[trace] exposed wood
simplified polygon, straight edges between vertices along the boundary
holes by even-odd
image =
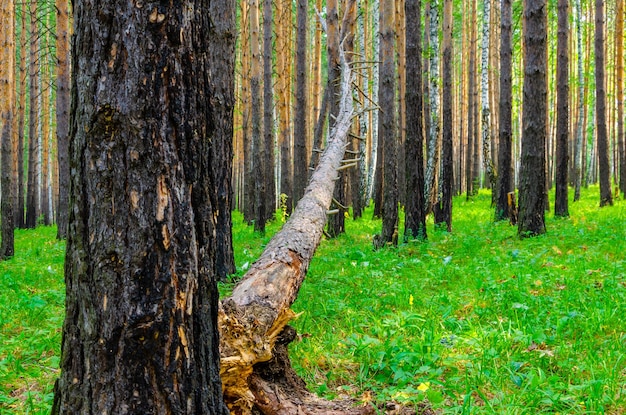
[[[305,276],[311,259],[321,239],[328,209],[331,204],[337,171],[343,157],[348,132],[352,123],[352,97],[350,88],[351,78],[349,66],[344,61],[341,104],[336,124],[330,135],[326,149],[304,193],[288,221],[268,244],[264,252],[233,290],[232,296],[222,301],[219,314],[221,362],[221,374],[225,399],[233,414],[250,414],[253,408],[265,414],[317,414],[372,413],[370,408],[345,409],[351,407],[349,403],[343,405],[340,410],[330,410],[337,404],[325,403],[324,409],[320,409],[318,400],[302,390],[297,396],[287,390],[294,384],[284,379],[292,374],[275,377],[267,375],[267,368],[262,368],[260,363],[267,362],[276,355],[276,344],[280,344],[286,324],[295,316],[290,307],[297,295]]]

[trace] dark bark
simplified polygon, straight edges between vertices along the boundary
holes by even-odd
[[[215,237],[211,239],[211,246],[215,246],[215,271],[218,279],[223,280],[229,275],[236,271],[234,257],[232,234],[232,215],[233,195],[232,182],[233,160],[233,138],[234,134],[233,117],[235,99],[234,72],[234,45],[235,5],[234,0],[213,0],[210,4],[209,13],[212,17],[212,37],[208,63],[211,75],[209,80],[212,115],[211,122],[214,127],[211,131],[211,162],[212,181],[216,187],[216,199],[211,201],[216,219],[216,232]]]
[[[405,5],[405,17],[407,22],[413,22],[406,27],[406,69],[407,73],[406,100],[406,107],[407,111],[406,118],[407,126],[405,146],[406,182],[405,225],[404,236],[405,241],[413,238],[423,240],[427,239],[424,199],[424,172],[423,149],[424,139],[423,130],[422,89],[421,11],[421,0],[406,0]]]
[[[379,146],[382,142],[384,149],[383,181],[382,228],[380,243],[384,244],[389,243],[396,245],[398,237],[398,200],[397,157],[397,142],[395,85],[395,62],[394,58],[395,42],[395,9],[393,0],[384,0],[382,4],[381,49],[381,56],[379,98],[381,127],[379,131]]]
[[[306,57],[307,43],[308,17],[308,2],[305,0],[298,0],[297,5],[296,46],[295,71],[295,86],[294,143],[293,167],[294,177],[294,204],[303,196],[309,176],[306,145],[308,112],[307,103],[308,94],[307,87],[308,82]]]
[[[538,235],[546,232],[545,223],[545,208],[546,162],[545,156],[546,136],[546,122],[547,88],[546,84],[547,56],[547,10],[546,0],[524,0],[524,74],[523,97],[523,127],[519,192],[519,213],[518,232],[521,237]]]
[[[568,147],[569,139],[569,79],[568,12],[569,5],[567,0],[559,0],[558,5],[558,33],[557,56],[557,100],[556,149],[555,206],[555,216],[560,217],[565,217],[569,216],[568,205],[568,173],[569,151]]]
[[[610,179],[609,151],[607,130],[606,111],[605,59],[604,48],[604,0],[595,0],[595,37],[594,41],[595,63],[596,107],[596,119],[597,147],[599,171],[600,191],[600,206],[612,205],[613,203]]]
[[[453,27],[452,4],[452,0],[444,0],[444,17],[443,28],[444,32],[443,53],[443,61],[442,65],[443,77],[442,125],[443,127],[442,134],[441,177],[441,197],[437,204],[435,223],[440,224],[445,223],[449,233],[452,229],[452,203],[453,181],[453,133],[452,129],[453,117],[453,99],[452,95],[453,91],[452,78],[452,33]]]
[[[385,156],[384,152],[385,148],[382,116],[378,110],[377,121],[376,163],[374,171],[372,197],[374,204],[373,218],[382,218],[383,212],[384,162]],[[380,4],[378,17],[379,25],[379,29],[381,32],[383,27],[384,11],[382,8],[382,4]],[[378,59],[382,61],[383,48],[382,43],[382,38],[378,33],[373,36],[378,36],[380,40],[378,44]],[[380,88],[382,84],[380,76],[382,70],[380,62],[377,69],[379,74],[378,83],[378,99],[380,99]]]
[[[265,177],[266,181],[265,190],[266,219],[270,221],[273,217],[276,209],[275,170],[274,152],[275,144],[274,125],[273,78],[272,57],[274,49],[272,45],[273,18],[272,7],[272,0],[264,0],[263,3],[263,104],[263,129],[265,150],[266,154],[265,161]]]
[[[11,0],[0,5],[0,24],[2,28],[0,35],[0,151],[1,178],[0,183],[2,193],[0,209],[1,231],[0,259],[6,259],[14,256],[14,215],[13,210],[14,198],[13,167],[14,119],[15,84],[14,79],[14,56],[15,52],[14,45],[14,4]]]
[[[26,3],[22,3],[20,43],[20,55],[19,86],[20,84],[17,129],[18,136],[16,157],[17,157],[16,175],[15,179],[16,185],[15,219],[15,228],[25,228],[25,213],[24,176],[24,148],[25,136],[24,137],[25,128],[26,89],[27,72],[26,63],[27,44],[26,27]]]
[[[217,222],[213,213],[216,187],[211,172],[213,164],[210,140],[216,126],[210,60],[218,58],[231,63],[233,56],[215,56],[211,50],[220,50],[222,41],[230,45],[223,50],[233,51],[234,28],[227,23],[233,9],[221,3],[197,0],[184,4],[137,7],[131,2],[119,0],[103,3],[75,0],[74,7],[75,27],[70,138],[71,176],[69,221],[65,276],[67,291],[60,378],[57,383],[52,414],[127,413],[226,414],[221,388],[217,326],[218,295],[214,272],[215,249],[209,244]]]
[[[508,194],[514,191],[512,149],[512,33],[511,29],[512,23],[512,0],[501,0],[501,33],[500,56],[500,89],[499,112],[499,127],[497,199],[495,213],[495,220],[513,219],[509,216]]]
[[[616,77],[617,113],[618,159],[615,161],[619,168],[619,172],[618,181],[620,190],[622,194],[622,198],[626,197],[626,155],[624,139],[624,75],[624,55],[623,51],[624,39],[624,0],[616,0],[616,17],[615,38],[617,43],[616,48],[616,67],[617,75]]]
[[[37,0],[30,0],[30,51],[29,74],[30,105],[29,110],[28,149],[28,169],[27,186],[26,217],[25,228],[36,228],[39,213],[38,193],[39,173],[39,165],[38,161],[39,149],[39,134],[38,130],[39,114],[39,82],[38,49],[37,4]]]
[[[471,9],[471,17],[473,24],[470,30],[470,43],[468,71],[468,103],[467,107],[468,115],[467,145],[465,171],[466,183],[466,197],[467,201],[478,190],[474,181],[476,172],[474,171],[477,163],[474,159],[479,157],[475,151],[476,131],[475,125],[476,95],[476,30],[476,7],[475,0],[470,1]]]
[[[69,120],[70,98],[70,80],[69,61],[70,57],[69,46],[69,27],[68,4],[67,0],[56,0],[57,16],[57,38],[56,45],[57,53],[56,106],[56,121],[57,155],[59,178],[59,185],[57,223],[57,239],[65,239],[67,235],[70,170],[69,165]]]

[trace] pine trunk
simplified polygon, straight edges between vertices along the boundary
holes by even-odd
[[[474,115],[476,82],[475,84],[476,52],[476,0],[470,0],[471,12],[470,40],[469,45],[468,82],[468,94],[467,115],[468,119],[466,163],[465,167],[466,183],[466,199],[468,200],[477,190],[477,185],[474,181],[475,171],[475,159],[479,156],[474,152],[476,137],[474,132],[475,128],[474,123],[475,119]]]
[[[574,169],[575,173],[574,186],[574,201],[580,200],[580,194],[583,169],[582,170],[583,158],[584,115],[585,111],[585,87],[583,67],[583,53],[582,30],[582,19],[581,0],[575,0],[575,10],[577,54],[578,81],[578,116],[576,124],[576,131],[574,159]]]
[[[308,109],[307,104],[308,93],[307,88],[307,66],[306,61],[308,18],[308,2],[305,0],[297,0],[296,31],[295,83],[295,103],[294,126],[294,153],[293,157],[294,167],[294,201],[295,203],[302,198],[309,174],[308,170],[307,153],[306,146]]]
[[[606,110],[605,56],[604,45],[604,0],[595,0],[595,40],[594,44],[595,58],[596,112],[597,147],[599,171],[600,191],[600,206],[612,205],[613,204],[610,180],[609,150],[607,133]]]
[[[620,190],[622,194],[622,198],[626,197],[626,156],[624,130],[624,55],[623,51],[624,39],[624,0],[616,0],[616,17],[615,30],[616,52],[616,70],[617,74],[616,78],[617,102],[617,127],[618,155],[616,163],[619,167],[619,177],[618,181]]]
[[[568,205],[568,162],[569,152],[568,148],[569,136],[569,63],[568,36],[568,0],[559,0],[558,5],[558,33],[557,56],[557,119],[556,132],[557,136],[556,149],[556,167],[555,216],[561,217],[565,217],[569,216]]]
[[[16,195],[17,197],[15,205],[15,227],[20,229],[25,227],[24,163],[25,125],[26,99],[27,69],[27,31],[26,27],[27,5],[25,2],[21,4],[21,19],[20,44],[19,95],[18,118],[17,123],[18,135],[16,156],[17,162],[15,179],[16,183]]]
[[[545,221],[545,216],[546,152],[546,125],[547,87],[546,83],[547,59],[547,7],[546,0],[524,0],[524,69],[523,128],[519,196],[519,211],[518,234],[522,237],[535,236],[546,232]]]
[[[210,79],[213,58],[232,63],[233,56],[216,53],[225,50],[232,54],[235,28],[232,21],[234,6],[201,0],[149,9],[139,14],[134,4],[122,0],[96,4],[79,0],[74,2],[76,29],[72,61],[74,70],[71,133],[71,165],[75,167],[70,188],[70,213],[66,260],[67,297],[61,360],[62,373],[57,385],[52,414],[123,413],[227,414],[221,391],[217,329],[218,294],[213,270],[215,250],[209,243],[216,225],[214,200],[218,185],[212,182],[213,161],[210,146],[216,123],[214,117],[215,106],[222,105]]]
[[[273,66],[272,61],[274,49],[272,40],[273,26],[272,0],[263,0],[263,130],[265,153],[265,195],[266,219],[270,221],[273,217],[276,209],[275,172],[275,164],[274,157],[275,153],[274,118],[273,87]]]
[[[39,162],[39,132],[38,128],[40,116],[39,111],[39,75],[40,71],[39,64],[39,43],[37,9],[37,0],[31,0],[29,4],[30,16],[30,46],[29,79],[30,97],[29,118],[28,141],[28,168],[27,189],[26,212],[26,219],[25,226],[32,229],[36,227],[39,214],[38,189],[40,167]]]
[[[69,121],[70,99],[70,77],[69,64],[70,54],[69,9],[67,0],[56,0],[57,20],[57,29],[56,48],[57,52],[56,107],[56,126],[58,175],[59,179],[57,226],[57,238],[64,240],[67,236],[69,184],[70,180],[69,151]]]

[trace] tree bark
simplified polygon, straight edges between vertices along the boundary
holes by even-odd
[[[77,0],[74,4],[76,30],[72,61],[75,75],[72,80],[70,217],[66,259],[67,296],[61,362],[62,374],[57,384],[52,414],[127,413],[226,414],[219,375],[217,324],[218,295],[213,270],[215,250],[207,245],[217,222],[213,214],[216,184],[212,183],[210,137],[217,126],[213,118],[216,102],[211,82],[211,58],[232,62],[233,56],[218,56],[211,51],[233,50],[235,28],[229,23],[234,8],[220,9],[219,3],[197,0],[182,5],[139,7],[123,0],[99,3]],[[223,50],[220,41],[229,43]]]
[[[501,31],[500,64],[499,134],[497,188],[497,199],[495,213],[496,221],[507,219],[511,220],[508,197],[509,193],[514,192],[512,149],[512,30],[512,0],[501,0]]]
[[[223,300],[219,315],[221,362],[221,371],[225,400],[233,414],[250,414],[254,410],[266,414],[318,414],[373,413],[371,408],[348,408],[349,404],[326,403],[312,396],[302,389],[303,384],[298,380],[284,378],[293,376],[292,372],[285,373],[284,367],[275,367],[286,362],[279,359],[270,360],[276,355],[275,348],[277,344],[284,344],[294,337],[284,328],[294,314],[290,309],[302,283],[314,252],[320,241],[326,219],[326,213],[332,199],[334,184],[344,151],[352,116],[352,96],[349,90],[351,81],[348,66],[344,64],[343,73],[341,109],[320,162],[313,174],[303,196],[287,222],[268,244],[264,252],[234,289],[231,297]],[[296,394],[286,388],[300,387]],[[275,365],[269,368],[263,362]]]
[[[576,131],[574,159],[574,169],[575,173],[574,188],[574,201],[580,200],[580,191],[582,179],[583,149],[584,122],[585,108],[585,87],[583,67],[583,53],[582,30],[582,17],[581,0],[575,0],[575,12],[577,48],[578,90],[578,116],[576,124]]]
[[[476,82],[475,72],[476,66],[476,0],[470,0],[471,9],[471,18],[469,50],[468,79],[468,96],[467,115],[468,119],[467,142],[466,163],[465,167],[466,173],[466,197],[467,201],[477,190],[477,183],[474,183],[475,171],[475,160],[479,156],[474,152],[476,137],[474,132],[475,128],[474,123],[475,119],[474,115]]]
[[[545,233],[545,210],[546,160],[545,156],[546,130],[546,104],[547,92],[546,88],[547,52],[547,7],[546,0],[524,0],[524,73],[523,128],[519,196],[519,211],[518,234],[522,237],[533,236]]]
[[[407,73],[413,74],[407,78],[406,95],[407,121],[407,129],[405,145],[406,183],[406,194],[404,239],[418,239],[423,240],[427,238],[424,200],[423,133],[422,88],[421,12],[421,0],[406,0],[405,5],[406,20],[413,23],[407,25],[406,44]]]
[[[39,133],[38,129],[39,115],[39,71],[39,39],[37,23],[37,0],[31,0],[29,4],[30,18],[30,44],[29,81],[30,95],[28,146],[28,167],[27,190],[26,213],[26,228],[36,228],[39,213],[38,193],[39,173]]]
[[[2,198],[0,208],[1,232],[0,259],[6,259],[14,256],[14,220],[13,205],[14,201],[13,194],[14,190],[13,175],[13,155],[14,101],[15,97],[14,68],[15,53],[14,42],[14,1],[3,1],[0,7],[0,25],[2,29],[0,33],[0,110],[1,180]]]
[[[309,176],[307,158],[306,142],[307,132],[307,99],[308,95],[307,86],[307,68],[306,61],[308,18],[308,2],[305,0],[298,0],[297,5],[296,46],[295,71],[295,86],[296,90],[295,95],[294,134],[294,204],[304,195],[304,190]]]
[[[440,88],[439,57],[439,42],[438,38],[439,22],[438,0],[430,0],[429,17],[429,36],[430,40],[429,61],[429,102],[430,110],[429,114],[430,122],[428,134],[428,152],[425,176],[425,199],[427,207],[427,212],[430,211],[435,201],[439,200],[437,184],[437,173],[439,166],[440,138],[439,140],[440,128],[440,97],[439,92]]]
[[[622,198],[626,197],[626,155],[624,131],[624,55],[623,51],[624,39],[624,0],[616,0],[616,17],[615,30],[616,52],[616,70],[617,74],[616,78],[617,112],[617,127],[618,149],[618,159],[616,163],[619,167],[619,176],[618,181],[620,190],[622,194]]]
[[[57,227],[57,239],[65,239],[67,235],[70,172],[69,163],[69,121],[70,99],[70,74],[69,61],[70,57],[69,9],[67,0],[56,0],[57,20],[57,31],[56,48],[57,52],[56,107],[56,118],[57,158],[59,173],[59,185]]]
[[[557,57],[557,120],[556,131],[557,136],[556,149],[556,174],[555,207],[555,216],[560,217],[565,217],[569,216],[568,205],[568,170],[569,152],[568,148],[569,136],[569,68],[568,27],[568,0],[559,0],[558,5],[558,34]]]
[[[481,121],[482,139],[483,161],[487,177],[492,191],[495,191],[496,176],[491,154],[491,109],[489,99],[489,66],[490,32],[491,0],[483,0],[483,17],[481,59]]]
[[[610,175],[609,154],[606,115],[606,87],[605,80],[604,25],[604,0],[595,0],[595,40],[594,44],[595,58],[596,112],[597,149],[598,157],[600,188],[600,207],[613,204],[611,185],[610,182]]]
[[[272,43],[273,25],[272,0],[263,0],[263,131],[265,151],[266,152],[265,161],[265,193],[266,219],[270,221],[273,217],[276,209],[275,173],[274,150],[275,145],[274,124],[273,79],[273,68],[272,61],[274,49]]]

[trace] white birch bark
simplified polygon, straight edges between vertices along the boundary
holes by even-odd
[[[438,145],[440,129],[440,100],[439,85],[440,81],[439,66],[439,44],[438,31],[439,25],[438,4],[438,0],[431,0],[430,5],[429,17],[430,23],[430,41],[429,60],[430,64],[429,81],[430,109],[430,122],[429,139],[427,166],[425,177],[425,187],[424,191],[425,201],[428,207],[426,211],[430,210],[432,195],[435,184],[435,174],[438,168],[440,147]]]
[[[483,161],[487,177],[492,187],[495,185],[495,172],[493,162],[491,155],[491,123],[489,97],[489,58],[490,36],[490,26],[491,0],[484,0],[483,5],[482,49],[481,54],[481,124],[483,147]]]
[[[372,1],[373,9],[373,26],[374,50],[373,81],[372,97],[378,97],[379,81],[379,71],[378,64],[380,57],[379,9],[379,1]],[[374,181],[377,158],[378,136],[378,111],[372,111],[372,139],[370,165],[368,175],[368,180],[367,201],[371,200],[373,192]]]
[[[361,199],[361,205],[365,206],[368,196],[367,192],[369,183],[367,172],[366,157],[366,140],[362,138],[359,142],[359,155],[360,161],[358,165],[359,171],[359,196]],[[358,7],[360,8],[357,19],[357,24],[359,51],[364,60],[366,60],[366,54],[364,18],[364,12],[362,8],[362,2],[359,2]],[[363,138],[367,136],[367,128],[369,120],[369,111],[365,110],[367,98],[363,97],[358,104],[357,112],[361,115],[359,116],[360,130],[360,134]],[[364,64],[360,71],[361,79],[360,89],[366,94],[368,90],[368,70]]]

